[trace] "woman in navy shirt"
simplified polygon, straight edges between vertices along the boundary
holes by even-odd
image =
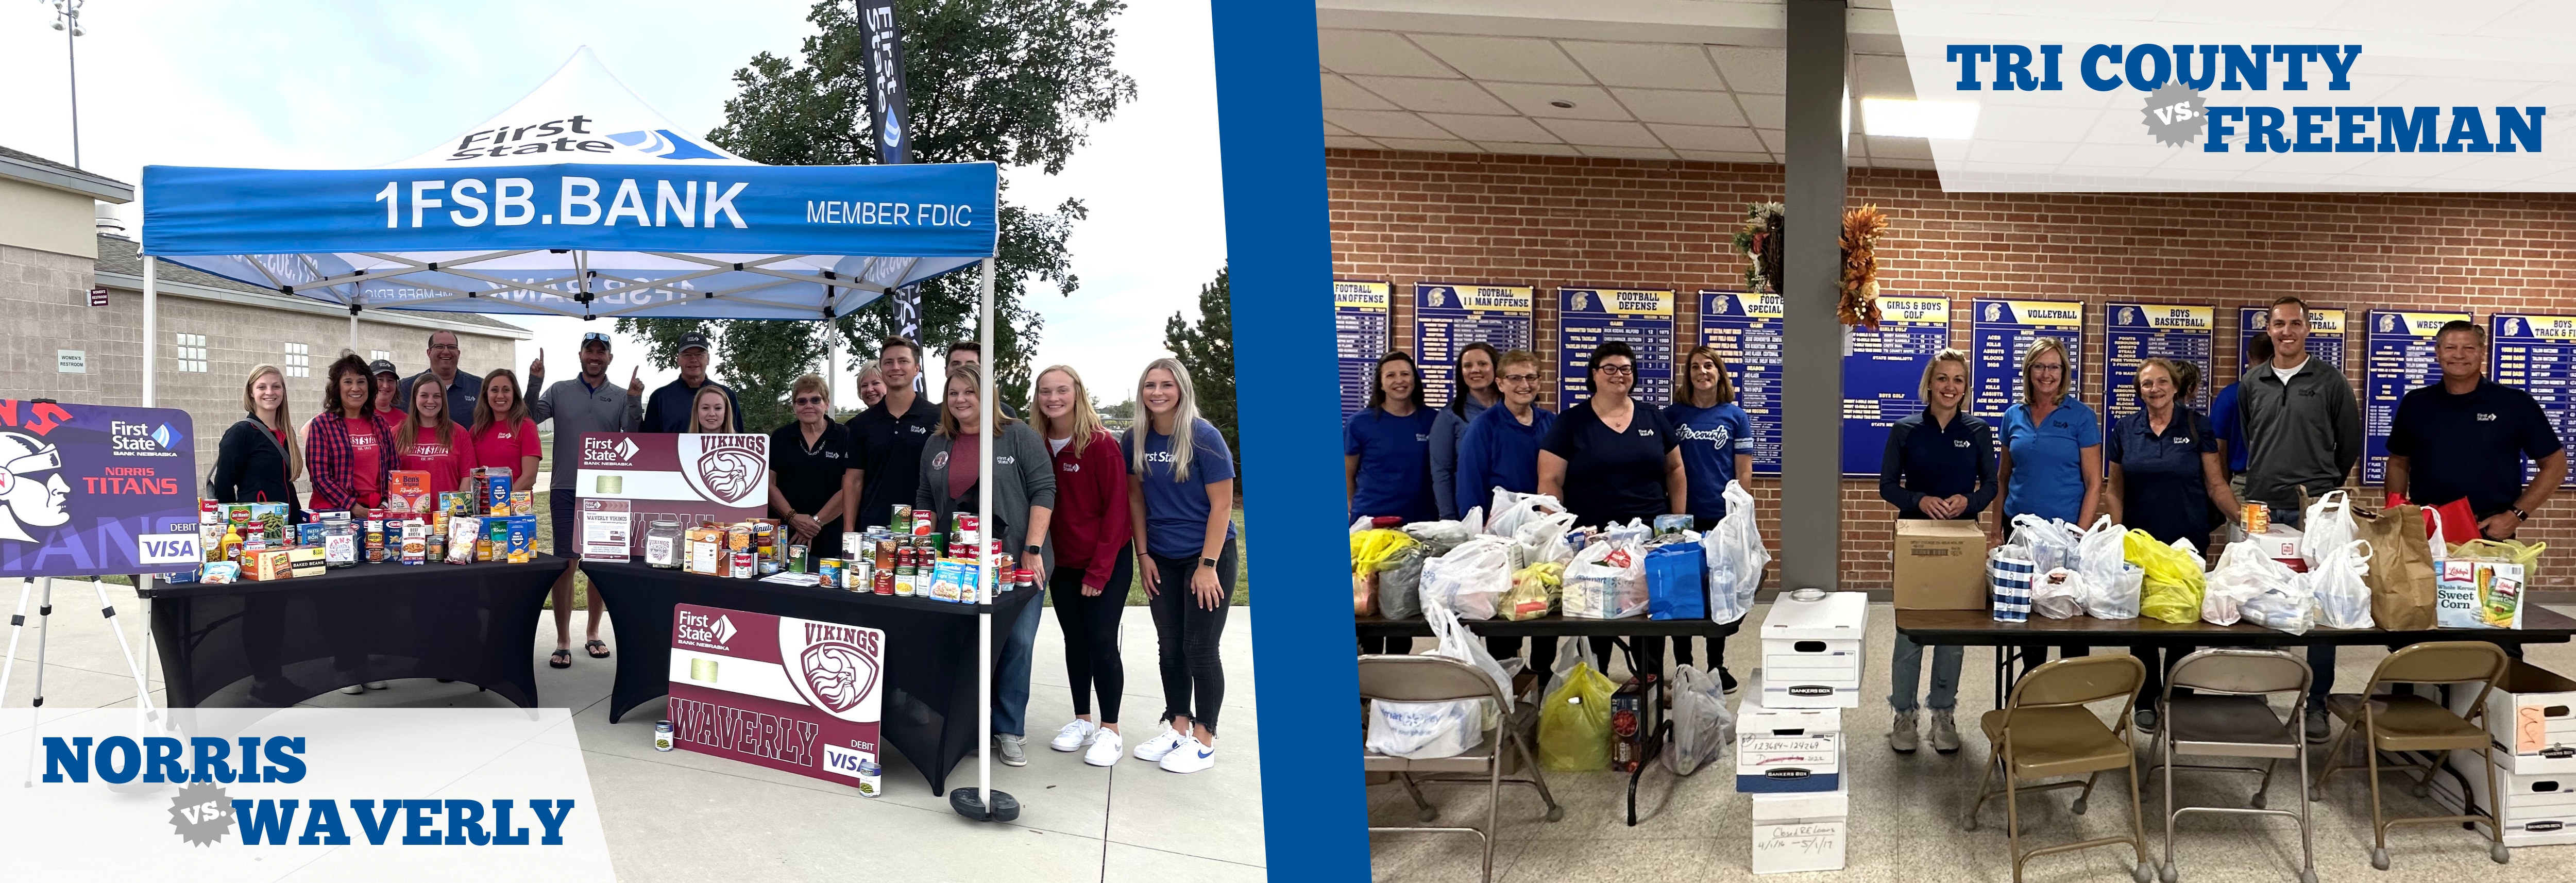
[[[1657,409],[1640,406],[1631,396],[1635,380],[1634,353],[1623,341],[1601,343],[1589,356],[1588,399],[1564,410],[1544,438],[1538,457],[1539,492],[1559,498],[1584,526],[1602,526],[1687,512],[1688,487],[1678,433]],[[1662,675],[1662,638],[1630,638],[1643,672]],[[1595,638],[1592,647],[1605,673],[1610,638]]]
[[[1440,519],[1460,519],[1468,509],[1490,504],[1490,496],[1480,498],[1457,492],[1459,446],[1469,425],[1482,413],[1501,401],[1502,395],[1496,381],[1501,353],[1494,345],[1478,340],[1461,349],[1457,357],[1457,388],[1448,404],[1437,411],[1429,444],[1429,460],[1436,505]]]
[[[1353,415],[1345,425],[1346,484],[1350,519],[1395,516],[1407,523],[1436,520],[1438,513],[1428,472],[1429,443],[1436,413],[1423,405],[1415,363],[1409,354],[1396,350],[1381,358],[1376,365],[1376,383],[1367,409]]]
[[[1133,536],[1142,537],[1137,570],[1158,636],[1158,657],[1165,702],[1162,732],[1134,749],[1136,759],[1159,763],[1167,771],[1186,773],[1212,768],[1218,715],[1224,696],[1221,638],[1235,582],[1238,550],[1232,522],[1234,476],[1230,451],[1216,427],[1198,416],[1190,374],[1176,359],[1164,358],[1150,363],[1139,382],[1137,400],[1143,412],[1122,439],[1135,480],[1129,486]]]
[[[1754,446],[1750,416],[1738,405],[1727,367],[1716,349],[1703,345],[1688,352],[1676,384],[1675,403],[1664,409],[1664,415],[1683,439],[1679,447],[1688,479],[1688,507],[1698,531],[1708,534],[1727,512],[1723,489],[1731,482],[1750,479]],[[1710,641],[1712,666],[1719,672],[1724,688],[1732,691],[1736,681],[1723,665],[1724,641]],[[1687,665],[1694,661],[1690,637],[1675,638],[1677,663]]]
[[[1997,489],[1994,437],[1989,426],[1960,408],[1970,385],[1970,361],[1963,351],[1945,348],[1933,356],[1920,383],[1925,411],[1896,421],[1891,427],[1882,458],[1879,494],[1898,509],[1901,519],[1960,519],[1974,521],[1993,500]],[[1900,632],[1894,642],[1890,669],[1893,688],[1887,700],[1896,714],[1888,745],[1898,753],[1912,754],[1918,747],[1916,696],[1921,682],[1922,647]],[[1947,645],[1933,648],[1933,670],[1929,695],[1923,700],[1931,709],[1933,746],[1939,754],[1955,753],[1959,746],[1953,715],[1963,647]]]
[[[2180,403],[2195,391],[2197,372],[2160,357],[2142,363],[2134,381],[2144,408],[2115,423],[2106,446],[2110,461],[2108,510],[2116,523],[2146,531],[2163,544],[2185,539],[2205,555],[2212,546],[2212,531],[2225,520],[2213,502],[2233,503],[2215,431],[2207,417]],[[2173,662],[2192,652],[2192,647],[2157,648],[2141,646],[2131,648],[2147,671],[2146,688],[2139,693],[2135,712],[2140,729],[2151,730],[2157,725],[2153,705],[2161,690],[2161,678]]]
[[[1998,468],[2004,490],[2003,525],[2023,513],[2089,527],[2100,507],[2102,466],[2101,427],[2097,414],[2074,395],[2070,381],[2073,365],[2063,341],[2041,337],[2030,346],[2022,362],[2023,400],[2006,410],[2002,434],[2004,451]],[[2022,646],[2023,673],[2049,660],[2045,646]],[[2089,648],[2071,645],[2060,648],[2066,657],[2085,655]]]

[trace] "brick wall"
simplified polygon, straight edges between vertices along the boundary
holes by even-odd
[[[2279,195],[1946,194],[1931,171],[1863,170],[1850,176],[1850,204],[1878,204],[1894,222],[1879,244],[1882,289],[1889,293],[2085,301],[2088,308],[2080,395],[2101,410],[2102,303],[2115,299],[2219,305],[2216,364],[2223,375],[2238,363],[2234,308],[2290,293],[2359,315],[2371,308],[2467,311],[2576,313],[2576,195],[2283,194]],[[1326,153],[1335,275],[1396,283],[1393,341],[1408,348],[1413,331],[1409,284],[1420,280],[1539,286],[1536,340],[1544,363],[1554,365],[1557,324],[1549,289],[1559,286],[1696,290],[1741,288],[1744,265],[1729,244],[1747,202],[1783,198],[1780,166],[1330,149]],[[1842,570],[1846,588],[1885,588],[1889,578],[1890,512],[1870,481],[1846,480],[1843,489]],[[2561,495],[2520,536],[2576,549],[2576,496]],[[2576,588],[2571,556],[2551,552],[2538,577],[2545,588]],[[1765,537],[1776,548],[1777,481],[1765,478],[1750,484],[1764,514]],[[1687,344],[1698,328],[1696,297],[1680,297],[1676,336]],[[2347,336],[2349,374],[2359,383],[2363,350],[2359,328]],[[1953,343],[1966,348],[1965,305],[1954,312]]]

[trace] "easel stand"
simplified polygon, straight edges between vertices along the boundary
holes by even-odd
[[[43,687],[50,632],[51,598],[55,580],[50,577],[23,578],[19,601],[10,621],[11,633],[7,655],[0,658],[0,707],[4,707],[17,649],[25,628],[27,602],[37,580],[43,580],[44,587],[38,609],[39,642],[32,707],[41,708],[44,703]],[[116,636],[120,654],[136,684],[137,734],[149,733],[148,722],[158,720],[158,711],[154,706],[143,670],[124,634],[114,623],[115,609],[105,594],[102,582],[93,580],[91,584],[98,597],[102,617],[109,631]],[[34,756],[36,741],[31,732],[24,787],[32,787],[36,767]],[[141,785],[138,779],[128,786],[112,786],[115,791],[158,791],[158,786]]]

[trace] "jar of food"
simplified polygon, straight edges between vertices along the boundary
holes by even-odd
[[[655,568],[676,569],[681,566],[682,556],[681,546],[682,532],[678,522],[671,520],[657,520],[650,523],[645,539],[645,558],[648,565]]]
[[[674,730],[670,720],[657,721],[655,728],[654,745],[655,750],[665,752],[674,750],[673,738]]]

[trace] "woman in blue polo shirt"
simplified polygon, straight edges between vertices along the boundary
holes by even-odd
[[[1577,525],[1598,527],[1687,512],[1688,489],[1678,434],[1658,410],[1640,405],[1631,396],[1635,383],[1635,356],[1625,342],[1609,341],[1595,348],[1588,359],[1587,399],[1564,410],[1544,438],[1538,456],[1539,492],[1555,496],[1578,518]],[[1662,673],[1662,638],[1630,638],[1642,673]],[[1595,657],[1606,672],[1610,638],[1594,638]]]
[[[1437,414],[1423,405],[1416,367],[1411,355],[1395,350],[1378,360],[1375,371],[1377,381],[1367,409],[1353,415],[1345,425],[1346,485],[1350,519],[1395,516],[1408,523],[1435,520],[1438,515],[1428,471],[1429,440]]]
[[[1977,519],[1997,494],[1994,436],[1987,423],[1961,410],[1970,382],[1970,361],[1963,351],[1945,348],[1933,355],[1919,387],[1926,409],[1892,424],[1882,458],[1879,494],[1898,509],[1900,519]],[[1918,749],[1917,691],[1921,684],[1922,647],[1900,632],[1895,638],[1890,669],[1893,688],[1887,700],[1897,715],[1888,740],[1892,751],[1909,754]],[[1933,746],[1938,754],[1955,753],[1959,746],[1953,713],[1964,648],[1951,645],[1933,647],[1933,669],[1929,693],[1922,701],[1931,709]]]
[[[1452,520],[1461,518],[1470,508],[1490,505],[1490,489],[1484,498],[1458,492],[1460,443],[1470,423],[1503,398],[1496,379],[1501,353],[1494,345],[1479,340],[1462,347],[1457,356],[1455,389],[1448,404],[1437,410],[1429,445],[1429,465],[1439,518]]]
[[[2204,555],[2211,549],[2213,530],[2226,520],[2214,503],[2232,504],[2235,498],[2229,488],[2215,430],[2206,416],[2181,403],[2197,388],[2197,371],[2163,358],[2151,358],[2139,367],[2135,383],[2144,408],[2116,423],[2108,439],[2109,479],[2108,510],[2117,524],[2144,530],[2164,544],[2186,539]],[[2147,669],[2146,688],[2138,694],[2135,713],[2140,730],[2152,730],[2158,724],[2153,710],[2164,673],[2174,661],[2190,653],[2191,647],[2157,648],[2141,646],[2131,648]]]
[[[1494,487],[1518,493],[1535,493],[1538,489],[1537,461],[1541,443],[1554,424],[1557,414],[1535,405],[1543,376],[1539,359],[1528,351],[1514,350],[1499,357],[1498,384],[1502,397],[1496,405],[1486,409],[1468,425],[1459,442],[1455,482],[1457,511],[1490,503]],[[1520,637],[1488,637],[1488,651],[1499,660],[1519,655],[1524,642]],[[1532,650],[1531,671],[1552,671],[1556,645],[1543,639]]]
[[[1688,480],[1688,508],[1698,532],[1709,533],[1726,513],[1725,486],[1740,479],[1749,481],[1754,445],[1750,416],[1738,405],[1727,367],[1716,349],[1702,344],[1686,354],[1675,388],[1675,403],[1664,409],[1664,415],[1682,437],[1680,450]],[[1724,689],[1733,690],[1736,681],[1723,665],[1724,645],[1722,640],[1709,641],[1712,667],[1719,673]],[[1690,637],[1675,637],[1675,661],[1686,666],[1694,660]]]
[[[2023,400],[2007,409],[2003,419],[2003,452],[1998,469],[2003,491],[2002,524],[2024,514],[2088,527],[2099,510],[2102,474],[2101,425],[2095,412],[2073,394],[2071,358],[2062,340],[2042,337],[2027,349],[2022,366]],[[2021,647],[2024,673],[2048,660],[2045,646]],[[2068,646],[2059,648],[2067,658],[2087,654],[2088,647]]]

